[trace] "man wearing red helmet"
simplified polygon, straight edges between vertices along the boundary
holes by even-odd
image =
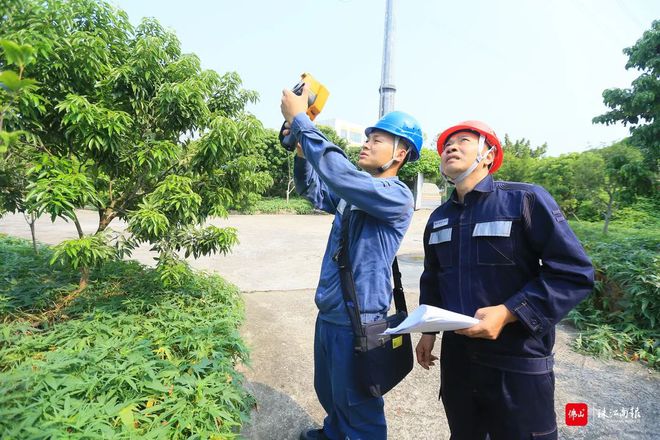
[[[449,200],[431,214],[424,235],[424,270],[420,280],[420,303],[440,307],[478,318],[480,322],[472,328],[443,333],[440,362],[442,399],[453,439],[504,439],[557,438],[556,416],[554,410],[553,348],[556,324],[593,289],[593,266],[554,200],[542,187],[530,184],[494,181],[492,175],[503,162],[503,149],[493,129],[479,121],[465,121],[442,132],[437,142],[442,174],[455,188]],[[417,362],[427,370],[438,359],[432,354],[436,334],[424,334],[416,348]]]

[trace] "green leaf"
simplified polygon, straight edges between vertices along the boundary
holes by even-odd
[[[18,91],[21,87],[21,80],[19,76],[16,72],[10,71],[4,71],[0,73],[0,87],[4,88],[7,90],[14,92]]]
[[[35,50],[30,44],[20,45],[8,40],[2,39],[0,42],[0,48],[1,46],[8,65],[16,65],[20,67],[23,67],[31,63],[34,59]]]
[[[120,410],[118,414],[124,426],[130,429],[134,429],[134,424],[135,420],[134,418],[133,411],[137,405],[132,404],[127,406]]]
[[[17,143],[21,136],[27,135],[27,132],[21,130],[9,132],[2,130],[0,133],[0,153],[5,152],[10,147],[14,144]]]

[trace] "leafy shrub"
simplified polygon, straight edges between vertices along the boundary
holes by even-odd
[[[629,206],[622,207],[614,212],[612,223],[623,227],[632,228],[651,229],[660,230],[660,198],[654,198],[639,197],[635,203]]]
[[[0,234],[0,317],[4,317],[5,322],[14,313],[21,311],[29,313],[48,308],[52,302],[77,285],[77,274],[71,271],[63,270],[49,264],[52,252],[48,252],[45,247],[40,247],[38,256],[34,254],[33,248],[26,246],[25,240],[12,238]]]
[[[65,311],[66,320],[35,327],[30,321],[60,295],[75,287],[76,274],[47,265],[52,253],[45,249],[42,256],[30,258],[31,248],[28,243],[0,236],[0,280],[10,280],[0,288],[3,305],[0,328],[0,437],[8,439],[52,438],[235,438],[252,405],[252,399],[242,387],[243,378],[235,369],[236,363],[247,361],[248,353],[238,333],[238,327],[243,317],[243,306],[237,289],[217,276],[196,273],[179,288],[166,289],[159,283],[157,273],[134,262],[111,262],[91,274],[91,284]]]
[[[589,223],[584,222],[571,225],[593,261],[596,271],[596,285],[593,293],[568,315],[582,333],[575,343],[576,348],[599,355],[627,359],[643,359],[656,368],[660,367],[660,353],[658,325],[660,321],[660,256],[660,234],[657,227],[631,229],[614,224],[607,235],[601,233],[601,223]]]
[[[243,214],[295,214],[302,215],[313,214],[317,212],[308,200],[300,198],[290,198],[289,202],[281,198],[263,198],[251,207],[238,211]]]

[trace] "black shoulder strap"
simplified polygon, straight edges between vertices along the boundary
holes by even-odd
[[[404,311],[407,315],[407,308],[401,278],[401,273],[399,269],[397,257],[395,255],[392,265],[392,270],[394,283],[393,294],[395,305],[395,310],[398,312]]]
[[[341,226],[341,235],[339,247],[334,257],[334,259],[338,264],[343,297],[346,309],[349,316],[355,337],[357,338],[365,336],[363,327],[362,327],[359,307],[348,250],[349,244],[348,234],[351,211],[351,205],[346,204],[342,213]]]
[[[339,248],[334,257],[338,264],[340,271],[340,278],[344,300],[355,336],[363,335],[364,331],[361,322],[360,313],[349,255],[349,222],[351,214],[351,205],[346,204],[342,213],[341,230],[341,236]],[[395,257],[392,264],[392,270],[394,282],[393,297],[394,295],[395,308],[397,312],[403,311],[407,313],[406,303],[397,258]]]

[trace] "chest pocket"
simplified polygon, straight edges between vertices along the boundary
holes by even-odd
[[[476,242],[477,252],[477,263],[480,265],[514,265],[514,246],[512,232],[513,221],[490,221],[475,224],[472,236]]]
[[[435,252],[439,267],[448,267],[452,266],[452,254],[451,250],[452,227],[432,231],[430,234],[428,243]]]

